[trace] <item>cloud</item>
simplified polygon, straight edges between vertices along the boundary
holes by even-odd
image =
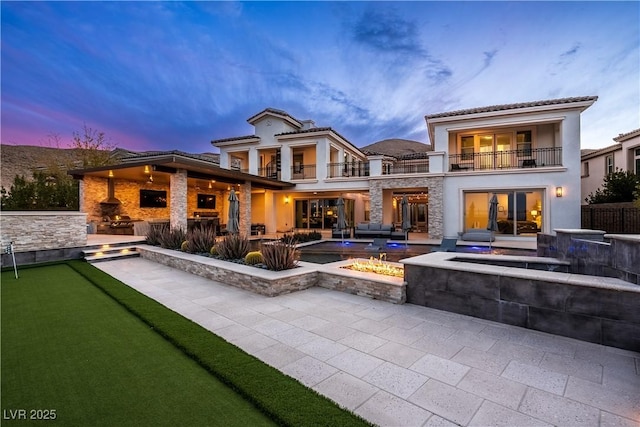
[[[417,36],[416,24],[400,17],[394,11],[380,11],[368,10],[361,17],[353,29],[353,34],[356,41],[380,51],[387,52],[415,54],[424,55]]]

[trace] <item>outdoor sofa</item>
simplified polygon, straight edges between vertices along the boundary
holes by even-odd
[[[403,230],[396,230],[392,224],[384,224],[372,222],[373,223],[360,223],[356,225],[354,232],[355,238],[372,238],[383,237],[395,239],[404,239],[405,236]]]
[[[495,241],[495,235],[490,231],[486,229],[476,229],[472,228],[464,232],[459,233],[460,240],[472,241],[485,242]]]

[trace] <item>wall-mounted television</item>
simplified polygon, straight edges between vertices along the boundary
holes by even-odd
[[[140,189],[140,208],[167,208],[167,192],[159,190],[148,190]]]
[[[197,194],[197,208],[200,209],[215,209],[216,207],[216,197],[215,195],[207,194]]]

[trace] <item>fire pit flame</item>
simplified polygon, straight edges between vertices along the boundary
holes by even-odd
[[[403,268],[392,265],[386,262],[386,253],[381,253],[378,259],[376,259],[372,256],[366,261],[355,260],[348,268],[358,271],[374,273],[382,275],[397,277],[404,277],[404,272]]]

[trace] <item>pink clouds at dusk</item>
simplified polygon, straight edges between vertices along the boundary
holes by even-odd
[[[595,94],[600,100],[582,116],[582,148],[595,148],[610,145],[614,136],[640,127],[640,3],[629,2],[1,2],[2,69],[1,118],[3,144],[47,145],[48,135],[58,134],[64,143],[85,126],[104,132],[116,146],[137,150],[177,149],[190,152],[214,151],[209,141],[250,132],[246,119],[267,107],[282,109],[300,119],[314,119],[318,126],[331,126],[359,147],[387,138],[404,138],[428,142],[424,115],[480,106]]]

